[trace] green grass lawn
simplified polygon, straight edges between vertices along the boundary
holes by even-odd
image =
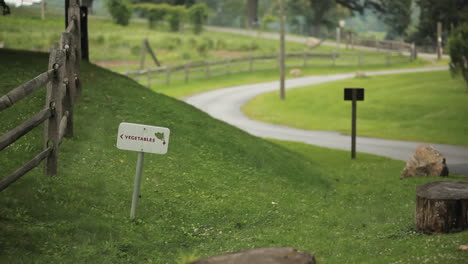
[[[151,85],[151,89],[157,92],[165,94],[170,96],[179,98],[192,95],[198,93],[221,88],[249,84],[265,82],[279,80],[279,74],[278,70],[258,70],[260,71],[237,73],[228,75],[224,75],[202,79],[191,80],[187,83],[180,81],[173,82],[169,85],[163,84]],[[343,66],[316,66],[300,67],[302,74],[301,76],[331,74],[352,72],[359,71],[372,71],[388,69],[413,68],[432,66],[426,61],[419,59],[413,62],[406,62],[396,63],[389,66],[383,65]],[[288,79],[297,78],[290,74],[290,70],[298,67],[287,67],[286,72],[286,78]],[[143,76],[136,79],[143,85],[147,85],[147,79]]]
[[[362,87],[366,89],[365,101],[358,103],[358,116],[357,129],[358,135],[405,140],[462,145],[468,145],[468,94],[461,79],[452,79],[448,71],[438,71],[436,72],[403,74],[352,79],[294,89],[287,92],[287,97],[286,101],[280,101],[276,93],[268,93],[257,97],[244,106],[243,111],[251,118],[277,124],[281,124],[311,130],[329,130],[349,134],[351,124],[351,103],[343,100],[343,87]]]
[[[82,63],[83,97],[75,107],[75,138],[64,140],[59,153],[59,176],[50,178],[43,175],[41,168],[35,169],[0,194],[0,263],[181,263],[185,260],[255,247],[288,246],[315,253],[319,263],[465,263],[468,253],[457,249],[459,245],[468,243],[467,232],[444,235],[424,235],[414,230],[415,186],[438,179],[434,178],[400,180],[399,175],[404,166],[403,162],[362,154],[354,161],[349,160],[349,153],[288,142],[269,141],[251,136],[175,99],[154,92],[127,78],[87,63]],[[123,121],[170,127],[171,131],[169,153],[163,156],[146,154],[138,219],[134,222],[128,220],[137,153],[119,150],[115,147],[118,124]],[[1,95],[45,70],[47,63],[47,54],[0,50]],[[6,176],[41,150],[42,127],[38,127],[0,154],[1,177]],[[43,107],[45,90],[40,90],[31,97],[0,113],[0,136]],[[452,175],[448,179],[463,179]]]

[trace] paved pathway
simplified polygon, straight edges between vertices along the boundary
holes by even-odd
[[[350,150],[350,136],[344,135],[337,132],[323,131],[311,131],[271,124],[249,119],[241,112],[241,107],[256,96],[268,92],[278,90],[279,81],[239,86],[211,91],[184,98],[186,102],[206,112],[215,118],[222,120],[249,133],[260,137],[302,142],[314,145],[344,150]],[[399,160],[407,160],[410,156],[421,143],[364,137],[357,137],[357,151],[379,155]],[[468,175],[468,147],[437,144],[432,144],[446,156],[450,172]],[[286,85],[287,89],[308,85],[352,78],[355,74],[336,74],[332,75],[311,76],[287,80]],[[430,71],[447,69],[447,67],[439,67],[437,68],[428,68],[381,71],[366,74],[370,75],[378,75]]]

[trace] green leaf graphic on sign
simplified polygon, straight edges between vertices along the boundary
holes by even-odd
[[[162,141],[166,141],[164,139],[164,133],[160,132],[156,132],[158,133],[155,133],[156,138]]]

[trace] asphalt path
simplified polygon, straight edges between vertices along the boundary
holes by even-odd
[[[331,131],[313,131],[266,123],[250,119],[244,115],[241,109],[243,105],[258,95],[279,89],[279,81],[238,86],[210,91],[184,98],[184,101],[204,111],[213,117],[237,127],[251,134],[259,137],[301,142],[317,146],[350,151],[351,145],[350,136]],[[393,159],[407,161],[419,145],[427,143],[403,141],[366,137],[357,137],[357,151],[372,154],[388,157]],[[464,175],[468,175],[468,147],[429,143],[441,152],[446,158],[450,172]],[[346,79],[355,77],[353,73],[328,75],[310,76],[286,80],[286,88],[291,89],[304,86]],[[394,70],[371,72],[365,73],[369,75],[404,74],[404,73],[446,70],[446,67]]]

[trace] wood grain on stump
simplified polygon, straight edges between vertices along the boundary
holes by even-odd
[[[456,181],[437,181],[418,186],[416,190],[416,228],[427,233],[448,233],[461,231],[468,228],[468,182]]]

